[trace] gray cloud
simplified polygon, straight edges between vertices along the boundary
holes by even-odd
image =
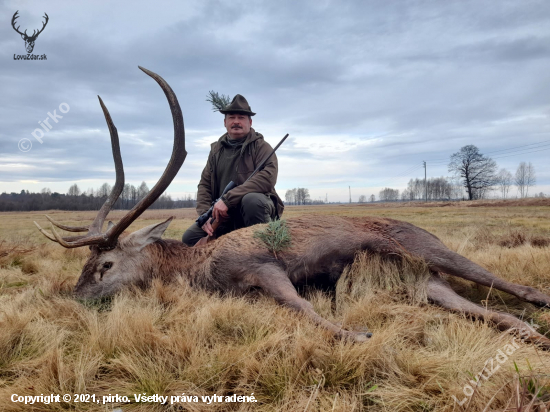
[[[542,1],[503,1],[497,6],[491,1],[359,2],[308,1],[304,2],[251,2],[209,0],[204,2],[132,2],[75,4],[63,2],[1,2],[0,13],[7,23],[18,8],[22,27],[40,27],[44,10],[51,20],[36,42],[34,54],[47,53],[48,61],[13,61],[13,54],[24,54],[24,43],[6,22],[0,28],[0,67],[2,122],[0,133],[0,192],[52,186],[63,192],[76,180],[86,189],[114,179],[108,132],[96,96],[101,94],[118,128],[128,182],[154,184],[170,156],[173,131],[168,106],[159,86],[137,69],[137,64],[158,72],[171,84],[182,106],[187,132],[188,159],[169,191],[175,193],[194,192],[208,151],[208,144],[224,132],[221,115],[212,112],[205,98],[209,89],[228,94],[244,93],[256,113],[253,126],[273,145],[288,131],[292,137],[280,150],[279,191],[300,185],[337,196],[350,184],[370,194],[388,182],[401,188],[409,177],[398,178],[404,171],[412,170],[426,160],[434,176],[447,175],[446,159],[463,145],[474,144],[486,152],[550,139],[549,118],[550,3]],[[550,189],[547,167],[548,150],[498,159],[499,166],[513,170],[521,160],[534,162],[540,187]],[[44,144],[34,141],[31,133],[62,101],[70,105],[70,111],[43,137]],[[27,154],[18,150],[17,142],[24,137],[33,140],[33,147]]]

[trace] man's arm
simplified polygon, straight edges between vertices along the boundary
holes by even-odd
[[[273,154],[266,164],[264,168],[245,183],[236,187],[230,191],[222,198],[228,207],[232,208],[237,206],[245,195],[252,192],[259,193],[265,193],[272,192],[277,180],[278,170],[278,163],[276,154]],[[257,149],[255,163],[258,164],[266,158],[272,151],[272,147],[266,142],[264,141]]]
[[[210,207],[213,199],[212,195],[211,180],[211,172],[210,155],[209,155],[207,163],[201,174],[201,178],[198,187],[197,198],[197,202],[196,209],[199,216],[206,212]]]

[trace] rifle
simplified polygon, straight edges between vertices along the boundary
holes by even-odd
[[[232,180],[225,188],[220,197],[214,201],[212,203],[211,207],[196,220],[197,225],[202,228],[203,225],[212,217],[212,213],[214,205],[228,192],[238,186]],[[267,157],[266,157],[246,180],[243,184],[247,182],[257,173],[262,170],[267,162],[271,157],[287,138],[290,135],[287,133],[283,138]],[[208,243],[213,237],[207,236],[199,240],[195,246],[200,246]],[[210,222],[214,230],[215,231],[219,225],[215,218],[212,218]]]

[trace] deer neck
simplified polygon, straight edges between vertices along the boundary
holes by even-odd
[[[204,275],[208,270],[210,257],[213,251],[213,247],[207,246],[198,248],[190,247],[176,240],[167,239],[165,240],[160,240],[148,246],[145,256],[146,266],[146,273],[150,273],[152,277],[157,277],[167,282],[174,280],[179,277],[183,277],[186,280],[193,286],[200,286],[206,285]]]

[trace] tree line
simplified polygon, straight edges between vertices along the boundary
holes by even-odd
[[[400,193],[398,189],[384,188],[379,193],[379,200],[383,201],[446,200],[463,198],[465,194],[468,200],[472,200],[486,198],[491,191],[497,190],[503,199],[508,198],[511,187],[515,185],[520,198],[528,197],[530,189],[536,185],[536,176],[535,169],[531,162],[520,162],[514,175],[505,168],[498,169],[497,163],[489,157],[483,155],[475,145],[468,145],[463,147],[457,152],[451,155],[448,170],[454,174],[451,178],[441,177],[426,179],[410,179],[406,189]],[[366,198],[363,194],[359,199],[359,203],[366,203]],[[546,197],[541,191],[534,197]],[[370,201],[375,201],[374,195],[370,196]]]
[[[0,193],[0,211],[35,211],[56,209],[63,210],[99,210],[113,188],[106,182],[98,188],[81,191],[77,184],[73,184],[66,194],[53,192],[48,188],[43,188],[40,193],[36,193],[23,190],[19,193]],[[132,209],[149,191],[147,184],[143,182],[138,186],[126,183],[121,194],[115,203],[113,209]],[[163,194],[151,205],[149,209],[170,209],[196,206],[196,200],[189,195],[182,199],[174,199],[168,194]]]
[[[308,188],[293,188],[295,189],[290,189],[286,191],[285,196],[285,205],[311,205],[324,204],[325,202],[321,200],[312,200],[310,196]]]

